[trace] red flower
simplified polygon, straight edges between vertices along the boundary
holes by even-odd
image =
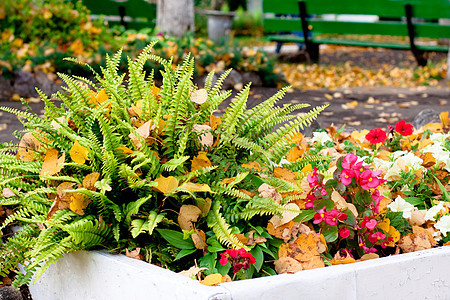
[[[340,238],[344,238],[345,240],[345,238],[349,237],[350,233],[350,229],[349,229],[345,227],[344,227],[340,230],[339,235],[342,237]]]
[[[395,129],[395,131],[399,133],[403,136],[408,136],[412,134],[413,132],[413,125],[408,123],[407,124],[405,120],[401,120],[396,124]]]
[[[365,138],[371,143],[373,144],[382,143],[386,140],[387,136],[386,132],[384,131],[380,128],[374,128],[376,129],[371,129]]]
[[[219,262],[221,265],[225,265],[230,261],[233,267],[233,273],[236,273],[241,269],[247,270],[250,266],[250,265],[255,263],[256,261],[252,254],[248,252],[243,248],[242,248],[238,250],[232,249],[227,249],[226,252],[222,253]]]

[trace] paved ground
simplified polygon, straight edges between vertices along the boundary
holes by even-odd
[[[355,88],[333,91],[324,90],[306,91],[293,90],[284,97],[278,104],[282,105],[288,103],[308,103],[312,107],[329,104],[328,108],[319,116],[318,121],[322,128],[333,124],[339,127],[346,125],[346,131],[370,129],[378,127],[385,128],[389,124],[394,125],[398,120],[403,119],[410,123],[421,110],[432,108],[437,112],[450,111],[450,87],[419,87],[406,89],[381,87],[371,88]],[[22,129],[22,125],[15,116],[0,110],[0,142],[15,140],[11,133]],[[254,106],[276,93],[277,88],[252,88],[248,103],[249,108]],[[30,106],[36,114],[43,114],[43,103],[30,103]],[[0,102],[0,106],[6,106],[21,109],[26,108],[19,102]],[[223,112],[229,101],[220,106],[220,111]],[[306,109],[297,113],[309,111]]]

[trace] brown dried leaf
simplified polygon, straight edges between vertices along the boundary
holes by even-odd
[[[349,253],[344,257],[339,254],[339,252],[337,252],[333,258],[333,259],[329,261],[332,265],[347,264],[356,262],[356,260],[355,259],[351,257]]]
[[[182,205],[180,209],[180,212],[178,216],[178,222],[180,226],[181,229],[189,231],[190,230],[194,228],[193,223],[197,222],[199,216],[200,217],[202,213],[202,211],[197,206],[191,205]]]
[[[375,253],[366,253],[368,254],[364,254],[360,259],[360,261],[363,261],[373,259],[379,258],[379,255]]]
[[[277,215],[275,215],[268,221],[273,224],[274,228],[276,228],[289,222],[299,215],[300,211],[299,207],[294,203],[289,203],[283,206],[287,209],[299,211],[297,212],[291,212],[287,211],[283,212],[281,217]]]
[[[296,184],[296,178],[295,173],[285,168],[277,167],[274,169],[273,176],[282,179],[291,183]]]
[[[197,156],[192,159],[191,166],[191,171],[193,171],[201,169],[205,167],[212,166],[212,164],[208,157],[207,158],[206,152],[200,151]]]
[[[141,248],[136,248],[135,250],[129,251],[130,250],[126,249],[126,256],[134,259],[143,260],[143,255],[140,254],[140,252]]]
[[[208,94],[206,90],[207,89],[198,89],[200,90],[193,91],[190,96],[190,100],[193,102],[198,104],[202,104],[207,101]]]
[[[242,233],[237,233],[233,235],[243,244],[247,244],[249,242],[249,238],[248,238]]]
[[[210,210],[212,204],[212,200],[209,198],[208,198],[200,200],[198,198],[196,201],[197,206],[199,207],[202,212],[202,215],[205,216],[207,215]]]
[[[271,222],[268,222],[267,229],[268,233],[278,238],[282,239],[286,242],[290,240],[291,238],[292,229],[294,225],[294,221],[291,221],[287,223],[276,228],[274,226]]]
[[[82,183],[83,187],[89,190],[93,190],[92,191],[96,190],[95,184],[99,178],[100,177],[100,173],[96,172],[94,172],[85,176]]]
[[[3,188],[2,192],[2,196],[5,198],[10,198],[16,196],[16,195],[11,189],[7,188]]]
[[[261,236],[254,237],[255,230],[251,230],[248,235],[248,239],[246,243],[243,243],[249,246],[254,245],[259,243],[263,243],[267,241],[267,239]]]
[[[19,147],[16,155],[17,159],[22,161],[29,162],[34,161],[36,160],[35,155],[36,151],[38,150],[41,145],[41,144],[36,138],[33,134],[37,134],[32,132],[27,132],[22,138],[19,143]]]
[[[302,264],[296,260],[290,257],[280,257],[279,259],[274,262],[275,267],[275,271],[279,274],[290,273],[295,273],[303,270]]]
[[[195,231],[191,236],[192,239],[196,248],[202,250],[206,251],[206,250],[208,246],[206,243],[206,237],[205,233],[201,230],[197,229],[195,229]]]
[[[273,199],[274,202],[280,204],[281,200],[282,200],[282,196],[276,189],[276,188],[266,183],[262,183],[258,189],[259,195],[259,197],[264,198],[269,198]]]

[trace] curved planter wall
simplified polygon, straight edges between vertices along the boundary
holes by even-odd
[[[432,249],[345,265],[341,265],[262,278],[225,283],[215,287],[205,286],[196,281],[159,267],[121,255],[111,255],[105,252],[91,251],[80,251],[69,254],[48,269],[36,284],[29,286],[34,300],[109,299],[197,299],[224,300],[321,299],[448,299],[450,295],[450,246]]]

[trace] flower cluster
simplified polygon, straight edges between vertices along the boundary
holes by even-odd
[[[328,243],[336,241],[339,237],[347,246],[346,250],[349,255],[353,249],[361,255],[368,253],[373,253],[377,251],[376,245],[386,248],[394,240],[378,226],[379,220],[379,204],[383,197],[378,187],[386,182],[380,176],[382,171],[374,171],[357,156],[350,153],[337,160],[336,169],[331,179],[324,180],[325,176],[319,174],[316,167],[305,179],[311,189],[305,200],[305,208],[315,210],[313,224],[320,226]]]
[[[221,253],[221,257],[219,261],[220,265],[225,265],[229,262],[230,262],[233,268],[233,273],[235,274],[241,270],[241,269],[246,270],[250,267],[250,265],[255,263],[256,261],[252,254],[248,252],[243,248],[238,249],[240,250],[232,249],[228,249],[223,253]]]
[[[408,123],[407,124],[405,120],[401,120],[396,123],[395,127],[388,125],[388,132],[386,133],[383,129],[379,128],[372,129],[367,133],[366,138],[371,144],[375,144],[384,143],[387,139],[390,134],[391,136],[389,143],[392,144],[397,142],[401,137],[405,137],[413,134],[413,125]]]

